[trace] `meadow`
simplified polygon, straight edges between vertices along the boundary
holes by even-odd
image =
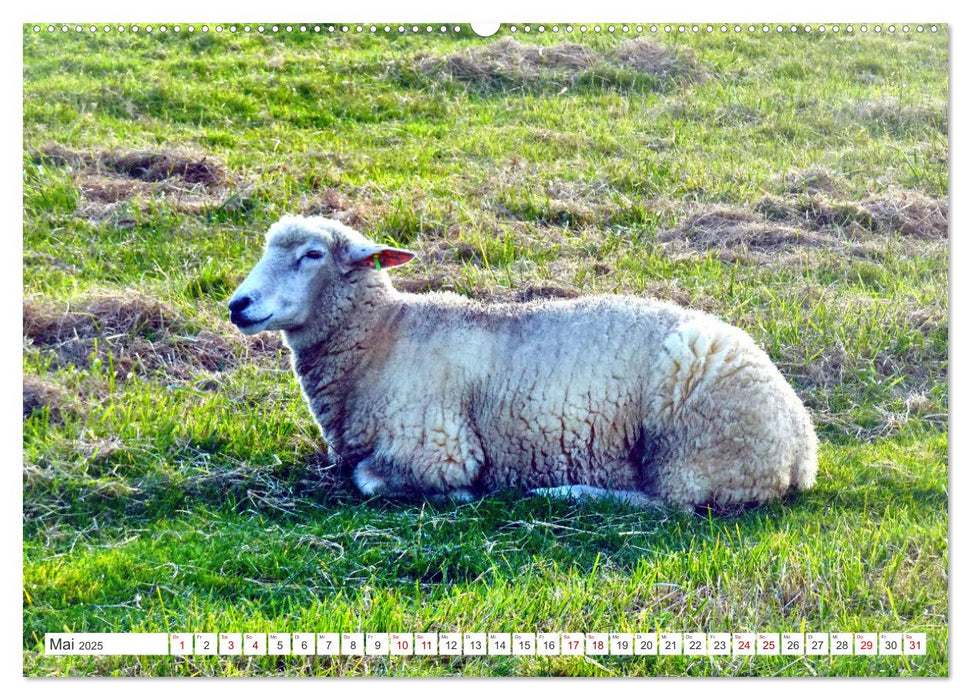
[[[684,32],[509,32],[486,40],[461,32],[301,32],[158,32],[104,32],[24,29],[23,663],[25,675],[605,675],[943,676],[948,674],[948,32]],[[287,349],[275,334],[243,338],[228,322],[227,299],[261,253],[263,232],[282,214],[331,216],[420,257],[391,274],[397,287],[411,291],[448,290],[486,300],[518,301],[614,292],[659,297],[713,313],[747,330],[770,353],[812,412],[821,442],[818,484],[806,493],[747,512],[693,514],[612,504],[575,504],[501,494],[463,505],[362,498],[335,466],[291,374]],[[190,657],[44,657],[43,632],[651,631],[906,631],[927,633],[929,653],[921,657]]]

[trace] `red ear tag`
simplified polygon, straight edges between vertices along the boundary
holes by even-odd
[[[412,259],[413,255],[407,252],[392,249],[381,252],[386,266],[394,266],[406,263]]]

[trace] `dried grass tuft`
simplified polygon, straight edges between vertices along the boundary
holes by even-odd
[[[751,251],[762,253],[773,253],[802,246],[817,247],[830,245],[829,238],[817,232],[798,227],[773,224],[757,214],[746,210],[719,207],[690,215],[674,230],[664,232],[658,237],[661,242],[682,242],[694,250],[703,251],[715,250],[728,252]]]
[[[24,420],[33,415],[47,409],[51,421],[59,420],[69,404],[66,393],[61,387],[54,383],[34,376],[26,375],[23,380],[23,416]]]
[[[593,67],[600,61],[600,56],[591,49],[579,44],[564,42],[551,46],[538,46],[521,43],[510,38],[504,38],[480,47],[470,47],[449,56],[444,59],[426,58],[421,61],[420,68],[427,73],[442,69],[451,78],[466,82],[488,83],[506,80],[534,80],[546,73],[578,73]]]
[[[837,200],[821,194],[811,194],[784,198],[767,195],[756,204],[756,209],[768,219],[820,229],[829,228],[847,229],[851,232],[862,233],[898,234],[905,237],[926,240],[942,240],[948,238],[948,203],[946,199],[935,199],[916,192],[901,192],[897,191],[869,197],[857,202]]]
[[[173,308],[153,298],[138,294],[127,296],[102,295],[91,297],[69,306],[58,306],[29,299],[23,304],[23,331],[25,340],[53,355],[53,365],[89,367],[96,362],[111,369],[117,378],[124,379],[131,375],[146,375],[160,371],[170,378],[187,379],[201,372],[220,372],[235,368],[244,361],[277,358],[283,346],[280,340],[269,333],[243,339],[227,328],[225,334],[206,329],[194,330],[183,316]]]
[[[675,50],[648,39],[636,39],[623,42],[609,54],[602,54],[584,45],[571,42],[562,42],[547,46],[521,43],[510,38],[503,38],[478,47],[470,47],[445,57],[427,57],[419,60],[418,68],[426,74],[442,73],[452,79],[489,88],[502,88],[511,85],[523,86],[545,80],[569,84],[576,82],[582,75],[601,68],[620,67],[639,72],[663,81],[678,82],[699,80],[705,77],[706,72],[690,49]]]
[[[301,202],[301,213],[308,216],[323,216],[337,220],[353,228],[362,229],[379,220],[385,212],[384,207],[362,199],[353,201],[338,189],[329,188]]]
[[[570,299],[579,297],[580,293],[575,287],[553,281],[550,281],[528,285],[515,291],[513,299],[518,302],[528,302],[536,300],[551,299]]]
[[[122,335],[154,334],[166,329],[181,330],[178,315],[172,308],[153,298],[136,294],[129,296],[113,296],[107,295],[91,297],[75,308],[67,307],[58,311],[52,306],[31,300],[25,300],[23,308],[23,335],[38,345],[57,345],[76,338],[107,337]]]
[[[77,151],[55,144],[43,148],[34,154],[35,158],[71,168],[75,182],[82,196],[78,211],[83,216],[94,221],[101,221],[115,213],[126,203],[140,199],[160,201],[173,210],[194,214],[208,211],[227,204],[234,183],[225,166],[211,155],[180,151],[147,152],[143,151]]]
[[[401,276],[395,278],[394,283],[395,288],[401,291],[411,293],[422,293],[440,291],[455,291],[454,276],[443,273],[437,273],[439,274],[411,276],[407,277]]]
[[[861,206],[869,213],[880,230],[912,238],[927,240],[946,240],[948,236],[948,200],[931,198],[923,194],[912,192],[902,192],[870,197],[861,202]]]
[[[819,194],[836,195],[842,188],[842,184],[836,176],[826,169],[820,168],[812,168],[807,170],[787,172],[781,179],[781,190],[787,194]]]
[[[912,129],[922,129],[930,126],[937,129],[946,129],[948,118],[947,105],[945,101],[933,101],[920,104],[908,104],[896,98],[880,97],[848,104],[842,111],[855,123],[871,123],[893,132]]]
[[[214,186],[230,184],[230,178],[224,165],[210,155],[181,151],[99,151],[89,152],[72,150],[56,144],[41,148],[37,155],[56,164],[69,166],[78,169],[82,168],[96,172],[111,172],[145,182],[159,182],[172,178],[179,178],[187,183]]]
[[[663,80],[671,80],[680,82],[701,80],[706,77],[706,71],[690,48],[676,50],[649,39],[640,38],[623,41],[611,54],[612,61],[622,66],[636,70]]]
[[[785,196],[766,195],[750,208],[729,208],[720,206],[695,209],[676,228],[659,233],[658,239],[673,256],[695,253],[715,253],[721,260],[763,263],[789,263],[795,258],[804,259],[809,255],[828,250],[865,258],[876,256],[887,246],[888,239],[903,238],[895,244],[918,247],[938,244],[948,237],[947,201],[912,192],[894,192],[857,201],[839,200],[817,191]]]
[[[768,220],[818,230],[826,228],[840,228],[855,231],[875,231],[875,223],[870,213],[856,202],[835,201],[825,196],[815,194],[792,197],[779,197],[772,195],[766,195],[755,205],[755,209]]]

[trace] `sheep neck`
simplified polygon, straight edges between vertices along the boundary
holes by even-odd
[[[291,349],[293,367],[325,438],[339,453],[343,453],[342,436],[348,403],[366,370],[388,351],[393,326],[404,304],[390,285],[376,285],[365,288],[342,303],[321,305],[316,318],[298,331],[284,331],[284,340]]]

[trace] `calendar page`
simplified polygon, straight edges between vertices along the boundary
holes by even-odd
[[[943,22],[651,22],[649,6],[631,6],[629,21],[468,24],[452,22],[29,22],[23,25],[23,673],[27,676],[517,676],[846,676],[948,676],[949,27]]]

